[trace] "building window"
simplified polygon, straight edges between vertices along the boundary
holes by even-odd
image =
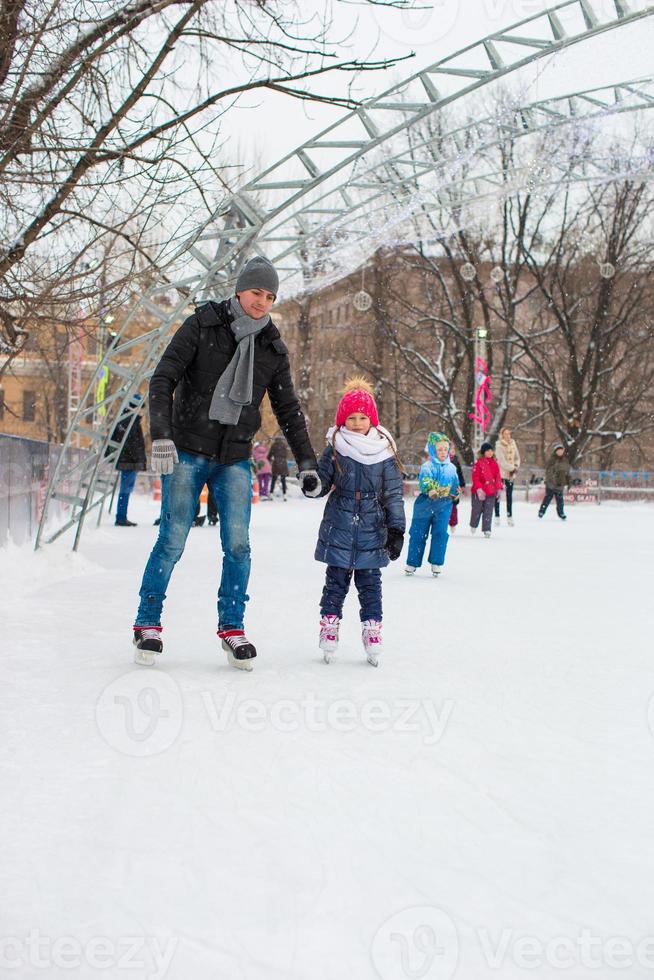
[[[27,390],[23,392],[23,421],[34,421],[36,416],[36,392]]]
[[[0,421],[4,420],[5,408],[5,397],[4,390],[0,388]]]

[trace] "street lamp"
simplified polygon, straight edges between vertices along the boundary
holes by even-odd
[[[486,327],[476,327],[474,330],[474,370],[476,389],[476,395],[479,393],[482,383],[480,368],[481,363],[486,364],[486,351],[488,331]],[[482,425],[482,420],[476,404],[476,410],[474,415],[473,440],[474,455],[478,455],[481,445],[484,440],[484,429]]]

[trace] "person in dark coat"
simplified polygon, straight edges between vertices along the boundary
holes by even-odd
[[[115,526],[131,527],[136,526],[135,522],[129,520],[127,516],[130,495],[135,485],[137,473],[147,469],[145,442],[141,424],[140,409],[142,409],[142,396],[136,392],[129,401],[129,413],[119,420],[114,429],[111,438],[113,442],[121,443],[127,428],[132,423],[116,462],[116,468],[120,473],[120,481],[115,521]]]
[[[336,651],[344,601],[353,577],[359,595],[363,645],[369,663],[377,667],[381,652],[382,602],[381,569],[401,554],[405,529],[402,472],[393,437],[379,423],[377,407],[369,385],[363,378],[354,378],[348,382],[336,412],[336,424],[327,433],[328,445],[321,456],[318,465],[322,495],[329,495],[320,527],[315,554],[315,559],[327,564],[325,583],[320,606],[321,616],[319,644],[326,662],[330,662]]]
[[[288,452],[288,447],[285,439],[279,434],[273,441],[268,455],[272,465],[272,480],[270,490],[270,499],[272,500],[277,479],[279,479],[281,484],[283,500],[287,499]]]
[[[450,534],[454,534],[458,523],[458,506],[459,498],[462,494],[466,485],[463,472],[456,450],[455,444],[451,442],[450,447],[449,457],[456,470],[459,484],[458,496],[453,502],[452,508],[448,524]]]
[[[563,445],[559,443],[554,446],[552,454],[546,465],[545,476],[546,492],[538,513],[539,518],[543,517],[553,497],[556,497],[556,507],[559,518],[563,520],[567,519],[564,510],[564,492],[570,481],[570,465],[565,455],[565,450]]]
[[[300,470],[300,482],[305,495],[319,495],[320,489],[316,459],[308,436],[305,419],[293,386],[287,349],[269,314],[277,295],[279,280],[273,265],[258,256],[247,263],[238,275],[234,297],[221,303],[207,302],[186,319],[173,337],[151,377],[149,399],[152,446],[152,471],[163,475],[160,533],[144,572],[134,630],[137,662],[150,665],[161,650],[161,612],[170,576],[183,551],[202,487],[206,482],[218,507],[223,558],[218,600],[218,633],[231,665],[250,670],[257,650],[244,633],[244,617],[250,568],[249,526],[251,510],[250,463],[252,440],[261,425],[260,405],[266,391],[279,426],[288,440]]]

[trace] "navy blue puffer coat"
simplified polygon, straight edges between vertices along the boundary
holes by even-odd
[[[401,472],[395,459],[391,458],[370,464],[365,464],[338,453],[339,472],[335,465],[333,447],[328,445],[319,459],[318,470],[322,483],[322,496],[329,495],[320,529],[314,558],[330,565],[351,569],[382,568],[390,562],[386,549],[387,529],[405,531],[405,520]]]

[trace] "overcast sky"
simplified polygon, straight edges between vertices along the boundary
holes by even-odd
[[[335,4],[334,36],[345,37],[355,28],[354,35],[343,49],[344,56],[384,58],[415,53],[415,57],[390,71],[362,76],[358,83],[358,94],[363,97],[380,92],[434,62],[486,36],[537,12],[550,9],[557,4],[543,0],[432,0],[426,8],[408,11],[339,2]],[[654,21],[653,17],[605,35],[543,60],[529,72],[522,71],[519,82],[533,98],[543,98],[576,90],[641,77],[651,73],[654,47]],[[262,166],[270,165],[304,140],[310,138],[341,115],[343,111],[299,102],[279,96],[257,94],[242,101],[240,109],[232,110],[224,121],[223,136],[238,141],[239,147]],[[591,0],[601,20],[615,13],[614,0]],[[303,0],[302,9],[305,13],[325,8],[312,0]],[[649,5],[648,0],[628,0],[631,10],[641,10]],[[338,78],[329,82],[332,91]]]

